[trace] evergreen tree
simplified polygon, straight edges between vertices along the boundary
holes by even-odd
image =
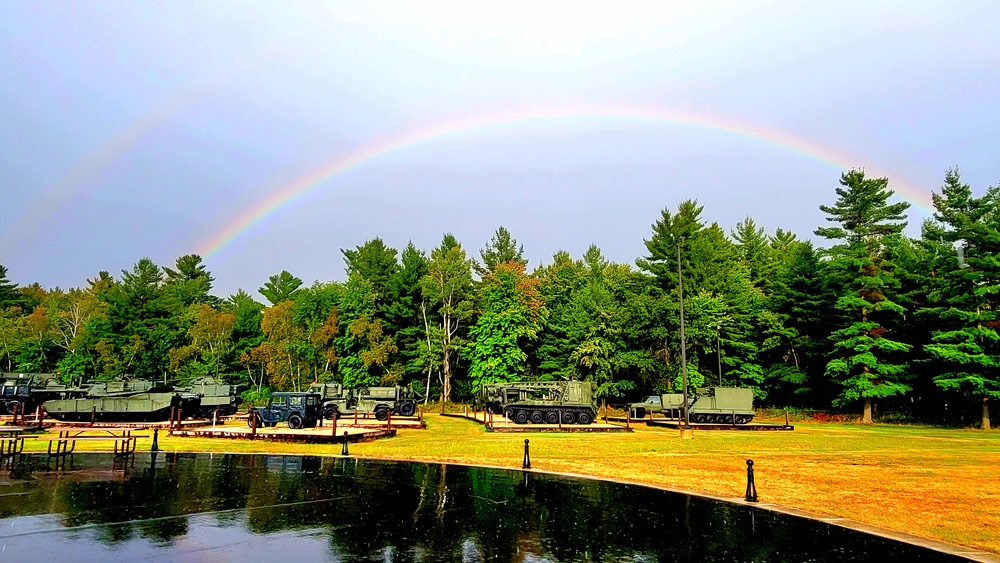
[[[20,304],[21,300],[17,285],[10,282],[7,276],[8,272],[6,267],[0,264],[0,310]]]
[[[945,246],[937,261],[937,284],[930,296],[929,311],[937,320],[931,343],[924,345],[925,350],[939,361],[940,372],[933,381],[943,389],[957,391],[981,400],[982,428],[990,429],[989,398],[1000,398],[1000,292],[1000,187],[992,188],[982,197],[974,197],[969,186],[961,182],[959,172],[954,169],[948,171],[940,194],[934,193],[935,218],[940,224],[925,224],[924,239],[939,240]]]
[[[262,295],[273,305],[293,299],[296,292],[302,285],[302,280],[283,270],[281,273],[270,276],[268,281],[258,291]]]
[[[512,261],[520,264],[526,269],[528,261],[523,258],[523,245],[519,245],[508,230],[500,225],[491,239],[480,252],[482,264],[476,263],[474,266],[477,273],[483,279],[489,272],[494,272],[499,265]]]
[[[863,400],[863,421],[872,423],[872,400],[899,395],[912,389],[907,383],[907,364],[893,363],[893,357],[910,349],[910,345],[891,339],[884,325],[885,318],[903,314],[903,308],[889,298],[888,291],[897,283],[891,272],[892,266],[887,259],[887,239],[900,236],[906,225],[905,218],[909,203],[887,203],[893,193],[886,178],[866,178],[863,171],[851,170],[841,176],[842,187],[837,189],[838,199],[833,206],[820,205],[820,209],[829,215],[826,220],[840,225],[815,229],[817,235],[840,242],[829,250],[830,262],[829,266],[838,295],[836,308],[844,313],[844,321],[831,335],[834,350],[826,368],[826,374],[842,386],[840,397],[835,402],[841,405]]]

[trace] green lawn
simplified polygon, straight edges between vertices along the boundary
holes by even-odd
[[[637,424],[635,433],[489,433],[472,421],[427,415],[427,430],[401,430],[396,438],[350,445],[350,454],[365,457],[422,460],[520,467],[525,437],[530,439],[532,464],[535,469],[591,475],[740,498],[746,485],[746,458],[755,460],[756,482],[761,501],[781,504],[1000,553],[1000,432],[906,426],[868,426],[798,423],[794,432],[697,431],[694,440],[680,440],[677,430],[649,429]],[[325,455],[340,454],[340,445],[314,445],[171,437],[160,434],[159,446],[166,451],[262,452]],[[82,444],[77,449],[108,449],[107,441]],[[44,443],[29,444],[26,450],[45,450]],[[150,438],[140,440],[139,449],[149,449]]]

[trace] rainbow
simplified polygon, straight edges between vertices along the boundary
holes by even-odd
[[[350,153],[342,155],[280,187],[250,207],[199,245],[196,252],[206,257],[217,253],[256,224],[300,197],[338,176],[387,154],[447,137],[497,126],[544,120],[602,118],[640,120],[693,127],[747,138],[833,165],[841,170],[863,167],[875,175],[890,176],[863,160],[797,136],[790,132],[709,114],[680,109],[621,106],[587,106],[576,105],[551,108],[530,109],[461,118],[413,130],[363,146]],[[893,179],[891,186],[897,193],[929,213],[931,209],[930,191]]]

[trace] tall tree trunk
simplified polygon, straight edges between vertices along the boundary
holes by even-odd
[[[868,424],[873,424],[872,411],[872,403],[871,398],[866,397],[864,400],[863,423]]]
[[[990,430],[991,428],[989,414],[988,397],[984,396],[982,400],[982,428],[985,430]]]
[[[442,389],[443,402],[447,402],[450,400],[451,384],[450,352],[450,351],[446,344],[443,356],[443,391]]]

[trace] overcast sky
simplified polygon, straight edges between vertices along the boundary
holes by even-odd
[[[449,230],[475,255],[500,224],[523,243],[532,268],[563,248],[577,257],[593,242],[615,261],[634,263],[661,209],[695,197],[705,206],[705,218],[730,229],[747,214],[772,232],[777,226],[807,237],[824,221],[818,205],[833,203],[840,172],[855,165],[889,175],[891,186],[919,205],[939,186],[947,168],[956,165],[977,192],[1000,182],[1000,2],[664,2],[535,2],[380,3],[374,2],[68,2],[12,1],[0,3],[0,254],[13,282],[78,287],[102,269],[118,275],[145,255],[166,266],[185,253],[203,252],[220,296],[242,287],[253,292],[272,274],[286,269],[308,282],[344,278],[341,250],[377,236],[400,249],[410,240],[428,250]],[[230,236],[226,230],[279,193],[297,185],[300,195]],[[912,233],[928,213],[925,203],[911,209]],[[322,172],[357,154],[355,165],[333,176]]]

